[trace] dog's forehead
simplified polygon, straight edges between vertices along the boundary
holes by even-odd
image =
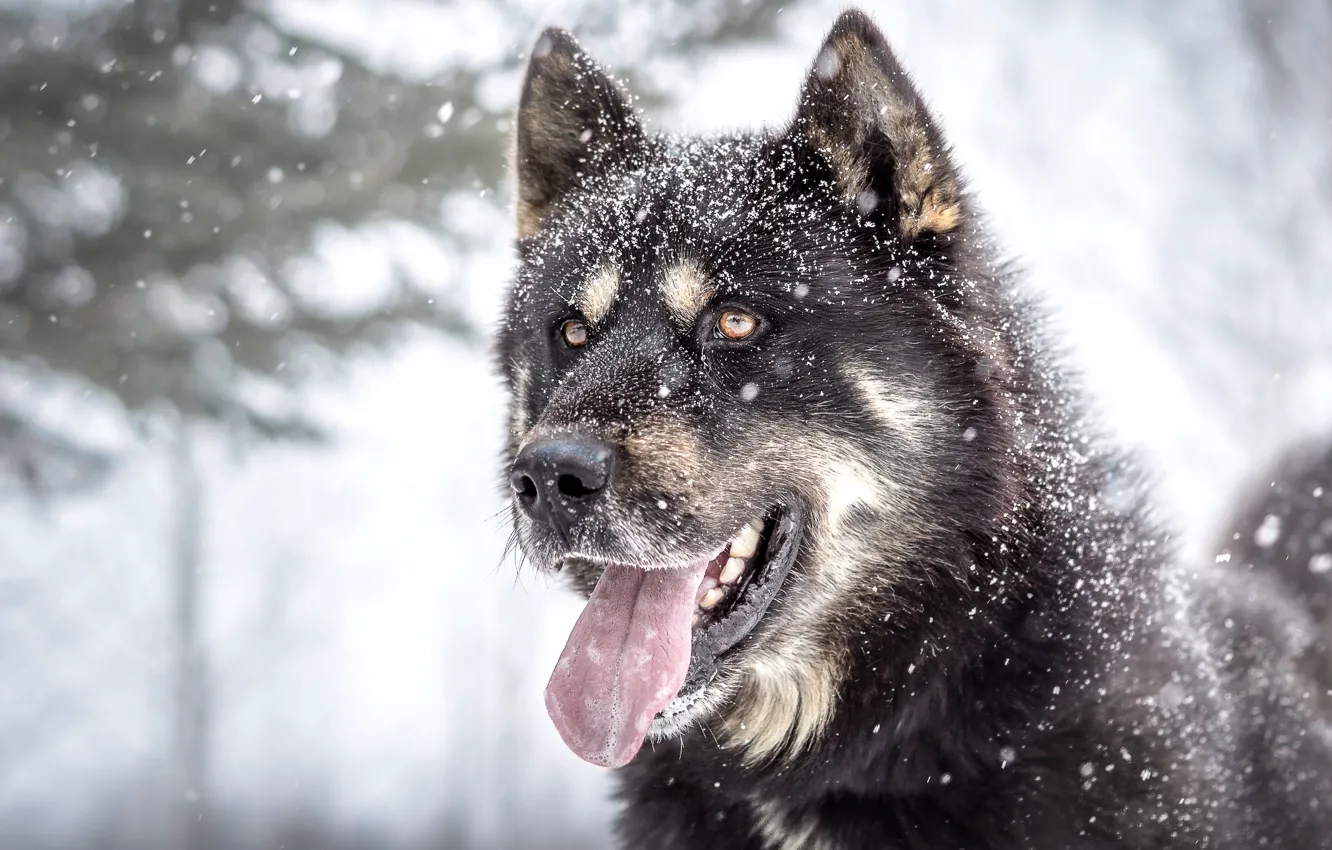
[[[779,175],[774,169],[762,167],[765,148],[762,139],[754,136],[721,139],[665,138],[643,166],[629,173],[618,183],[620,203],[626,205],[639,224],[653,224],[659,229],[680,237],[722,235],[729,231],[727,224],[743,206],[753,205],[765,189],[775,190]]]
[[[747,259],[754,257],[756,243],[767,267],[782,258],[794,263],[795,241],[781,238],[777,200],[786,188],[782,173],[766,167],[760,139],[742,138],[717,140],[666,140],[646,164],[600,183],[570,199],[567,209],[524,263],[525,273],[541,284],[532,291],[555,295],[596,324],[616,310],[650,309],[684,329],[718,293],[746,285],[762,285],[764,279]]]

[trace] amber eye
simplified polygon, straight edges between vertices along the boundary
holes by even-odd
[[[742,340],[752,335],[757,328],[757,320],[752,316],[746,313],[732,310],[722,313],[718,321],[718,330],[724,337],[734,340]]]
[[[567,345],[572,348],[580,348],[587,343],[588,331],[585,323],[577,319],[570,319],[563,323],[561,330],[562,337]]]

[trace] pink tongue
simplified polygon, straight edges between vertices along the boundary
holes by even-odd
[[[674,698],[686,677],[690,661],[692,620],[698,587],[709,564],[705,561],[684,568],[647,570],[613,564],[605,570],[574,627],[544,693],[548,712],[566,744],[585,761],[604,766],[619,767],[628,763],[640,749],[654,716]]]

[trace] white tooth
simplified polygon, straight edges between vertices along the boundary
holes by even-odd
[[[693,613],[692,620],[692,626],[697,627],[701,620],[701,614],[697,610]]]
[[[712,608],[724,596],[724,591],[718,587],[714,587],[705,593],[699,603],[699,606],[705,609]]]
[[[730,555],[739,558],[747,558],[753,555],[757,548],[762,528],[756,523],[752,522],[747,525],[735,536],[730,545]]]
[[[696,601],[701,602],[706,593],[717,587],[717,579],[711,576],[705,576],[701,582],[696,592]]]
[[[730,557],[720,575],[720,582],[723,584],[730,584],[737,580],[744,572],[746,565],[744,558],[740,557]]]

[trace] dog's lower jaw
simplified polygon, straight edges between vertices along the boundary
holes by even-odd
[[[649,740],[655,744],[677,740],[686,734],[691,727],[708,725],[709,721],[722,713],[734,690],[726,683],[715,680],[687,694],[678,695],[653,721],[648,732]]]
[[[789,669],[761,653],[742,661],[738,668],[719,675],[700,688],[677,697],[654,719],[647,737],[656,744],[684,738],[694,726],[709,732],[691,745],[717,746],[735,752],[738,763],[752,767],[770,761],[793,758],[818,745],[835,712],[839,665],[829,659]]]

